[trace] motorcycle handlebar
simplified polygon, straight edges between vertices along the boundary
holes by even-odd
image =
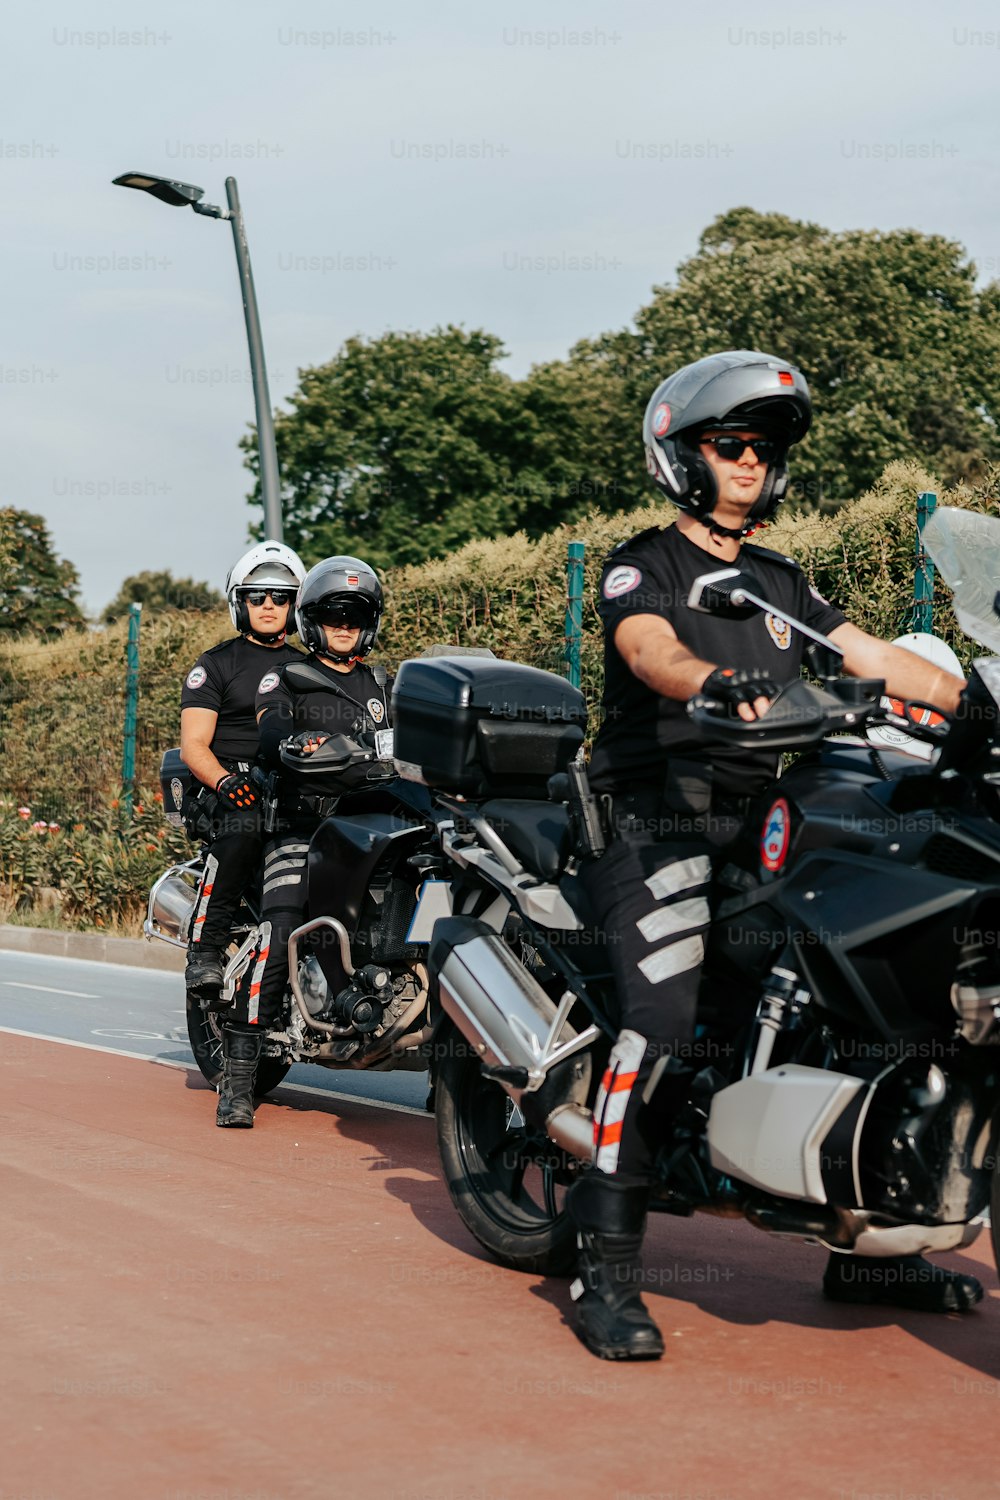
[[[718,701],[700,694],[688,700],[687,713],[703,737],[748,749],[764,748],[777,750],[807,748],[819,743],[827,734],[841,730],[853,730],[868,721],[877,709],[885,683],[877,680],[830,679],[819,689],[800,679],[783,687],[773,699],[767,713],[751,721],[733,717]]]
[[[317,774],[334,775],[370,762],[373,770],[380,766],[386,766],[386,779],[396,774],[391,762],[382,762],[377,759],[373,746],[367,745],[362,737],[357,739],[343,734],[334,734],[329,736],[316,750],[304,755],[291,739],[282,741],[279,747],[279,754],[282,765],[298,774]]]

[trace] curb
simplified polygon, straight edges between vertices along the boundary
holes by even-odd
[[[89,960],[140,968],[183,972],[186,956],[185,951],[157,940],[117,938],[94,934],[34,928],[15,925],[0,925],[0,949],[26,953],[45,954],[79,960]]]

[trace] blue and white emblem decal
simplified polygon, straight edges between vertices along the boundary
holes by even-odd
[[[258,692],[263,694],[272,691],[278,686],[280,678],[278,673],[270,672],[261,679],[258,689]]]
[[[195,690],[201,687],[205,682],[207,678],[207,673],[205,668],[200,665],[196,665],[189,673],[186,679],[186,685],[190,690]]]
[[[622,564],[612,568],[604,580],[602,593],[606,599],[614,599],[636,588],[642,579],[641,571],[634,566]]]

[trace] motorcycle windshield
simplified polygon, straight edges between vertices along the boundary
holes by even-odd
[[[951,507],[941,507],[935,511],[923,530],[924,546],[942,576],[953,592],[953,603],[958,623],[966,634],[1000,655],[1000,620],[994,607],[1000,587],[1000,518]]]

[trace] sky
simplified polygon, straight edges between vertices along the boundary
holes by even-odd
[[[347,337],[455,323],[500,335],[512,376],[567,352],[576,339],[623,327],[696,246],[714,216],[741,203],[842,229],[911,227],[960,241],[986,281],[1000,274],[1000,13],[983,1],[819,7],[726,0],[701,7],[636,0],[538,0],[478,7],[459,0],[334,2],[24,7],[6,14],[0,93],[4,287],[0,337],[0,502],[44,515],[58,552],[79,568],[85,607],[99,612],[129,573],[162,568],[221,586],[255,519],[238,442],[255,411],[230,226],[110,185],[127,169],[179,178],[205,188],[205,201],[224,204],[226,176],[236,176],[246,222],[274,407],[287,403],[302,369],[331,359]]]

